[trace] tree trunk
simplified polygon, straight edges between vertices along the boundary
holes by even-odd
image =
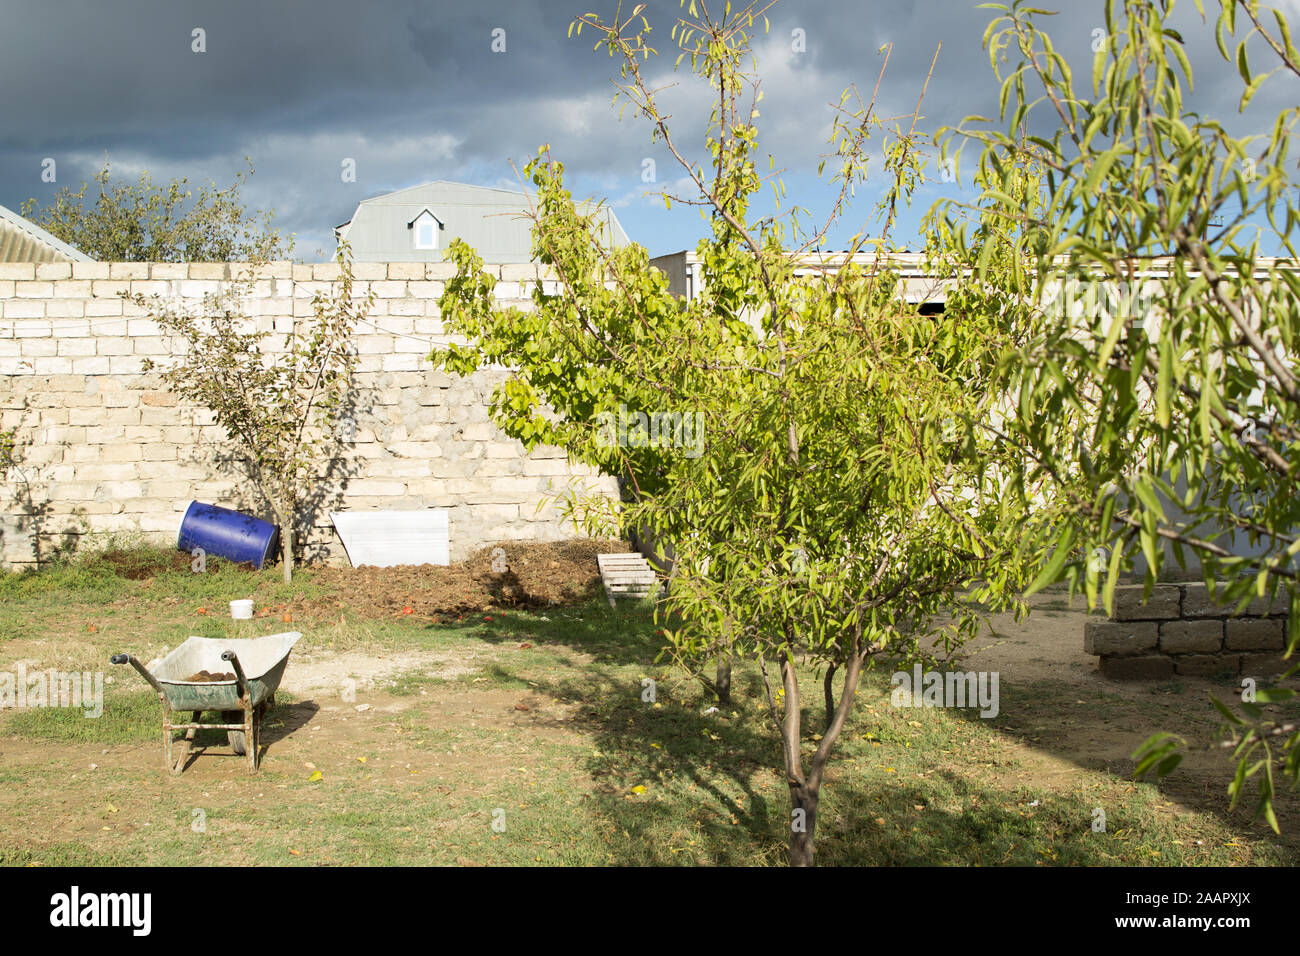
[[[731,666],[730,657],[720,656],[717,661],[715,691],[719,704],[730,705],[731,701]]]
[[[289,519],[284,519],[281,524],[282,561],[284,583],[290,584],[292,579],[293,563],[293,549],[294,537],[292,523]]]
[[[837,668],[836,663],[830,663],[824,679],[824,699],[825,705],[824,726],[825,730],[829,730],[835,717],[836,705],[833,690],[833,678]]]
[[[804,774],[801,747],[800,689],[793,661],[788,652],[781,661],[785,713],[783,718],[778,718],[764,669],[764,678],[770,704],[782,740],[783,758],[791,799],[790,866],[814,866],[815,831],[820,792],[825,770],[835,743],[843,730],[852,708],[862,665],[860,625],[854,633],[846,655],[835,668],[845,671],[844,684],[839,701],[834,701],[831,679],[834,672],[828,673],[824,684],[827,706],[833,706],[833,714],[813,756],[808,774]]]
[[[794,867],[810,867],[814,865],[815,842],[815,833],[820,785],[796,785],[792,783],[790,787],[792,812],[790,844],[790,865]]]

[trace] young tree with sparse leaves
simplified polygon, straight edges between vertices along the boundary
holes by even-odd
[[[248,476],[279,523],[284,581],[291,582],[300,502],[338,449],[336,427],[351,390],[356,355],[352,340],[357,321],[366,315],[373,303],[373,292],[358,300],[354,296],[350,252],[344,243],[337,253],[341,276],[329,292],[318,292],[313,299],[314,320],[296,318],[283,343],[269,344],[273,333],[259,329],[244,307],[243,298],[253,290],[264,262],[250,263],[226,289],[204,297],[203,307],[194,313],[163,297],[135,296],[135,300],[164,331],[185,343],[181,356],[163,367],[145,359],[144,371],[158,370],[166,387],[182,399],[210,409],[246,467]]]
[[[1032,337],[1008,359],[1002,381],[1016,409],[998,437],[1025,454],[1019,496],[1028,503],[1045,482],[1053,497],[1034,506],[1042,519],[1030,543],[1054,553],[1037,584],[1065,579],[1110,612],[1116,581],[1141,557],[1148,588],[1169,564],[1198,565],[1208,589],[1229,609],[1276,594],[1289,613],[1287,655],[1300,643],[1300,488],[1300,281],[1292,235],[1300,216],[1289,164],[1300,106],[1265,117],[1260,136],[1233,137],[1220,119],[1192,112],[1185,101],[1194,81],[1184,38],[1169,24],[1174,0],[1108,0],[1101,7],[1107,36],[1095,48],[1090,81],[1077,82],[1060,47],[1040,25],[1045,13],[1019,1],[987,5],[998,12],[984,38],[1001,86],[1001,122],[968,117],[948,146],[974,145],[987,183],[981,227],[1023,230],[1029,276],[1020,289],[1037,310]],[[1231,708],[1217,701],[1239,763],[1229,791],[1234,807],[1251,779],[1258,781],[1257,813],[1277,828],[1271,805],[1277,772],[1294,782],[1300,777],[1300,729],[1264,707],[1293,697],[1293,690],[1275,686]],[[1212,29],[1220,53],[1240,77],[1242,112],[1273,72],[1300,78],[1300,60],[1285,14],[1248,0],[1222,0]],[[1138,773],[1172,771],[1186,741],[1160,733],[1135,754]],[[1041,210],[1027,210],[1005,187],[1031,157],[1045,169]],[[988,275],[988,256],[966,243],[961,221],[949,216],[951,249],[979,281]],[[1273,69],[1260,73],[1247,46],[1265,53]],[[1283,258],[1264,255],[1271,244]]]
[[[986,387],[1011,334],[1004,315],[928,315],[905,300],[899,276],[888,269],[888,237],[898,207],[924,172],[914,126],[885,129],[889,185],[879,207],[879,235],[858,234],[851,247],[887,253],[876,262],[812,253],[845,211],[848,196],[865,178],[867,142],[881,124],[870,101],[843,99],[834,124],[831,164],[840,199],[826,225],[804,231],[793,215],[759,216],[750,206],[764,184],[754,162],[760,83],[748,69],[750,33],[768,8],[758,3],[715,11],[695,0],[672,32],[693,73],[710,85],[715,102],[705,139],[708,163],[688,160],[641,68],[654,52],[644,18],[581,16],[572,31],[593,30],[621,67],[620,95],[653,126],[653,135],[680,163],[693,191],[664,201],[699,206],[711,233],[699,246],[704,290],[695,301],[679,301],[639,246],[608,250],[593,219],[578,215],[558,165],[545,150],[525,170],[538,192],[534,214],[535,253],[556,284],[533,289],[533,311],[500,308],[478,258],[461,243],[450,249],[458,270],[440,303],[445,326],[469,341],[434,352],[434,362],[463,375],[492,362],[513,370],[492,403],[495,421],[524,443],[557,442],[574,458],[611,471],[653,475],[653,489],[621,512],[622,527],[647,528],[676,547],[672,586],[662,607],[671,659],[695,673],[718,658],[758,662],[791,799],[790,861],[812,865],[820,792],[836,742],[848,724],[862,672],[880,656],[922,658],[934,623],[942,646],[950,652],[977,632],[984,612],[1015,606],[1035,557],[1019,547],[1024,508],[1004,490],[1014,464],[1000,459],[997,445],[963,422],[980,421],[995,404]],[[707,427],[701,455],[692,458],[675,445],[611,447],[601,434],[600,414],[634,401],[647,413],[701,412]],[[802,722],[808,696],[823,698],[826,712],[815,728]],[[809,694],[807,670],[816,672],[821,695]]]

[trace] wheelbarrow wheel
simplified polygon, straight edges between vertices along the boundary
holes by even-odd
[[[247,741],[245,732],[241,730],[227,730],[229,744],[236,755],[243,756],[247,754]],[[244,718],[244,711],[227,711],[222,713],[222,722],[227,724],[234,723],[242,723]]]

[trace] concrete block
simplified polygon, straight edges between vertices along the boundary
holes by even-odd
[[[230,263],[222,262],[190,262],[188,276],[192,280],[226,280],[231,278]]]
[[[1122,622],[1091,618],[1085,624],[1085,653],[1103,656],[1134,656],[1153,651],[1158,647],[1159,625],[1155,622]]]
[[[69,278],[53,282],[53,295],[59,299],[72,298],[90,298],[92,294],[92,281],[87,279],[73,279]]]
[[[524,455],[522,444],[518,442],[487,442],[485,446],[485,453],[487,458],[511,458]]]
[[[388,263],[387,276],[389,280],[423,280],[425,275],[425,264],[421,262],[406,262],[400,263]]]
[[[537,265],[532,263],[507,263],[500,266],[500,277],[503,281],[519,283],[525,281],[531,283],[538,278]]]
[[[138,375],[142,373],[142,365],[141,358],[137,356],[109,356],[109,363],[110,374],[119,375]]]
[[[559,476],[568,475],[571,470],[566,460],[562,459],[547,459],[535,460],[530,458],[523,463],[523,474],[531,476]]]
[[[136,354],[151,356],[169,356],[174,354],[174,350],[168,340],[163,337],[141,337],[134,340],[134,350]]]
[[[192,279],[180,281],[180,292],[181,296],[188,299],[201,300],[208,296],[216,296],[220,294],[223,286],[222,282],[211,280],[198,280]],[[202,265],[196,263],[191,266]]]
[[[109,279],[148,279],[150,272],[150,264],[141,262],[111,262],[109,266]]]
[[[1161,622],[1160,626],[1159,647],[1161,651],[1172,654],[1216,652],[1222,649],[1224,632],[1222,620],[1174,620]]]
[[[130,282],[122,279],[110,279],[106,280],[92,280],[92,295],[97,298],[109,298],[118,299],[122,296],[130,293]]]
[[[42,301],[30,301],[11,299],[3,302],[3,318],[7,320],[36,319],[44,318],[46,311],[46,303]],[[49,324],[44,324],[42,334],[49,334]],[[21,336],[20,332],[15,329],[14,336]]]
[[[72,274],[72,264],[68,262],[57,262],[53,263],[41,263],[36,265],[35,278],[41,280],[57,280],[70,278]]]
[[[1217,600],[1211,601],[1207,589],[1203,583],[1190,583],[1183,586],[1182,617],[1227,617],[1235,615],[1239,600],[1225,604]],[[1241,612],[1242,616],[1262,616],[1272,613],[1284,613],[1287,608],[1285,595],[1279,595],[1273,598],[1252,598]],[[1216,598],[1222,599],[1222,590],[1216,592]]]
[[[96,354],[96,344],[93,338],[62,338],[55,340],[57,347],[57,354],[64,356],[90,356]]]
[[[1241,655],[1225,654],[1187,654],[1173,657],[1176,674],[1187,676],[1211,677],[1223,674],[1236,675],[1240,668]]]
[[[46,316],[53,319],[63,319],[74,320],[70,323],[61,322],[55,323],[55,334],[63,334],[62,330],[65,325],[70,325],[74,328],[87,325],[84,321],[85,307],[85,301],[81,299],[66,299],[57,297],[44,302]]]
[[[1171,677],[1174,673],[1173,659],[1163,656],[1126,656],[1124,657],[1102,657],[1099,663],[1101,673],[1108,678],[1116,680],[1147,680]]]
[[[32,360],[33,373],[40,375],[65,374],[72,371],[72,362],[71,358],[51,357],[43,357]]]
[[[420,365],[420,357],[415,354],[405,353],[407,354],[389,354],[381,356],[380,366],[383,371],[416,371]]]
[[[1284,620],[1279,618],[1234,618],[1226,621],[1225,648],[1232,650],[1249,650],[1253,651],[1280,650],[1284,647],[1285,637]]]
[[[18,341],[21,353],[25,358],[44,357],[52,357],[58,353],[58,340],[51,338],[23,338]]]
[[[163,390],[146,390],[141,393],[140,398],[141,404],[146,406],[161,407],[173,407],[177,405],[178,401],[177,397],[169,391]]]
[[[1116,621],[1159,620],[1179,618],[1181,597],[1180,588],[1176,585],[1157,584],[1153,586],[1150,597],[1143,603],[1144,588],[1140,585],[1122,585],[1115,588],[1114,615]]]
[[[97,354],[104,355],[131,355],[134,350],[132,340],[125,338],[103,336],[96,339],[97,347]]]
[[[381,281],[374,281],[370,283],[370,290],[380,299],[402,298],[407,296],[407,290],[406,283],[402,281],[391,281],[385,280],[381,277],[376,277]]]
[[[1283,673],[1296,663],[1296,659],[1289,661],[1283,658],[1281,654],[1258,653],[1252,654],[1248,653],[1241,656],[1241,664],[1240,675],[1244,677],[1255,677],[1272,676]]]
[[[108,375],[110,371],[110,362],[108,357],[98,357],[94,358],[86,358],[74,359],[72,365],[74,373],[86,375]]]

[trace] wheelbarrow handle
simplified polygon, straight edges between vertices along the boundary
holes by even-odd
[[[246,677],[238,659],[234,651],[227,650],[221,653],[221,660],[232,664],[236,676],[237,688],[241,697],[249,697],[251,700],[251,694]]]
[[[134,668],[154,689],[160,695],[165,694],[157,681],[153,676],[139,661],[129,654],[116,654],[111,657],[112,664],[122,664],[127,663],[131,664]]]

